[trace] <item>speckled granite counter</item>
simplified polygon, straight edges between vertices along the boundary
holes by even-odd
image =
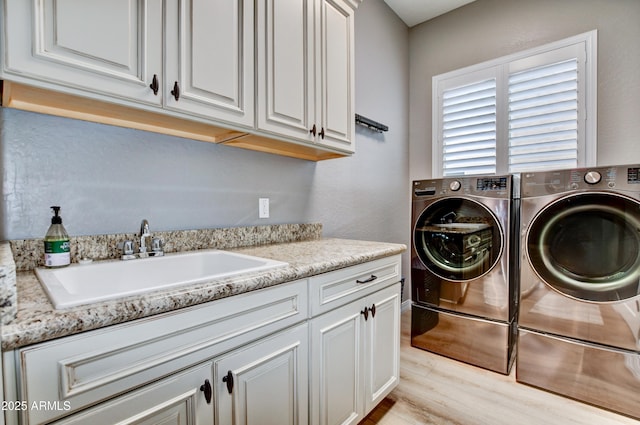
[[[273,270],[174,289],[63,310],[54,310],[33,271],[20,271],[16,274],[17,288],[17,315],[11,324],[2,326],[2,349],[5,350],[153,315],[287,282],[401,253],[406,250],[406,246],[401,244],[335,239],[316,239],[312,240],[230,249],[233,251],[288,262],[289,266]]]

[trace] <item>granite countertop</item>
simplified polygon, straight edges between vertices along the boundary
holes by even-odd
[[[232,251],[287,262],[288,266],[264,272],[244,275],[183,287],[62,310],[55,310],[46,295],[33,271],[20,271],[16,273],[17,296],[17,316],[12,323],[2,326],[2,350],[8,350],[31,344],[141,318],[295,280],[401,253],[406,250],[406,245],[398,244],[338,239],[317,239],[313,240],[230,249]]]

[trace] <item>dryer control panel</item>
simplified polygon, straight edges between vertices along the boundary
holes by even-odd
[[[503,176],[501,177],[496,177],[478,178],[476,181],[476,189],[480,191],[493,191],[508,190],[508,178]]]
[[[440,179],[424,180],[417,180],[413,182],[412,193],[413,200],[429,197],[458,196],[478,196],[496,198],[508,198],[512,195],[512,191],[519,180],[514,180],[516,176],[510,175],[504,175],[500,176],[468,176],[452,177]]]
[[[640,166],[636,166],[638,167],[629,167],[627,170],[627,183],[630,184],[640,184]]]

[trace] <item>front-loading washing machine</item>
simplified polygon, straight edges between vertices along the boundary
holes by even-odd
[[[414,181],[412,189],[412,253],[411,264],[412,310],[411,341],[413,346],[507,375],[512,364],[514,343],[517,332],[516,320],[517,308],[517,268],[510,263],[510,257],[516,258],[517,240],[512,237],[513,229],[517,229],[518,176],[504,175],[500,176],[465,176],[450,178]]]
[[[518,356],[516,370],[517,381],[635,417],[640,417],[640,165],[631,165],[530,173],[523,173],[521,177],[521,266]]]

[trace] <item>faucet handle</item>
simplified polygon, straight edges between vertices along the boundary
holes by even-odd
[[[122,250],[122,257],[120,257],[124,260],[134,259],[136,258],[134,252],[134,246],[133,241],[129,240],[126,240],[126,241],[118,243],[118,248]]]
[[[152,241],[152,251],[155,252],[162,252],[163,250],[164,243],[162,239],[158,238],[153,238]]]
[[[125,255],[132,255],[134,252],[133,241],[129,240],[126,240],[122,245],[122,253]]]
[[[118,249],[122,250],[122,254],[125,255],[129,255],[133,254],[133,241],[127,240],[123,242],[118,242]]]

